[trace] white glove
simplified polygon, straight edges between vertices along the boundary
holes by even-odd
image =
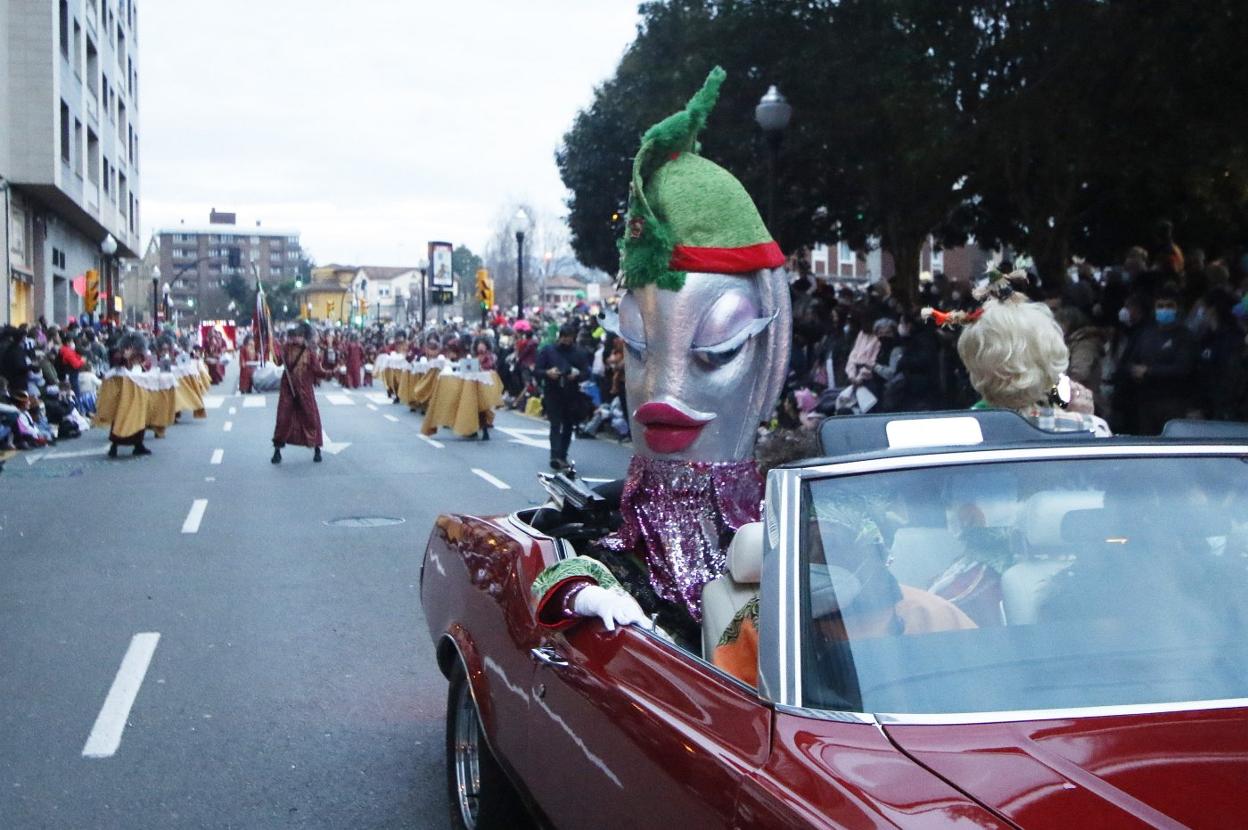
[[[573,610],[578,616],[599,617],[608,631],[613,631],[617,623],[622,626],[632,624],[648,630],[654,626],[636,601],[629,595],[621,591],[609,590],[596,585],[589,585],[577,592],[573,600]]]

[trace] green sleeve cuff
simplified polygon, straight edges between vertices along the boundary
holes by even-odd
[[[620,588],[619,582],[606,566],[594,559],[584,556],[576,556],[559,562],[543,570],[534,581],[531,587],[531,594],[536,599],[541,600],[549,590],[558,584],[570,578],[588,578],[601,587],[608,589]]]

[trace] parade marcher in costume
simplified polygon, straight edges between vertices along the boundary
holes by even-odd
[[[361,386],[364,361],[364,352],[359,340],[359,334],[352,333],[344,349],[345,355],[345,372],[342,385],[346,388],[355,389]]]
[[[223,336],[215,330],[210,330],[205,338],[204,347],[205,362],[209,372],[211,385],[218,385],[224,380],[226,365],[223,360],[226,347],[226,343]]]
[[[240,350],[239,369],[239,392],[244,394],[251,393],[255,369],[259,359],[259,355],[254,336],[248,334]]]
[[[717,67],[685,109],[647,130],[634,163],[627,228],[621,244],[623,281],[628,292],[620,304],[618,330],[626,345],[626,383],[632,433],[637,444],[621,498],[622,526],[590,549],[593,556],[568,559],[544,571],[532,586],[541,622],[554,627],[572,624],[578,617],[597,616],[606,624],[648,624],[647,613],[679,641],[696,649],[700,636],[702,586],[723,572],[727,546],[740,525],[758,520],[764,485],[752,458],[757,427],[770,413],[780,393],[788,364],[791,318],[785,260],[742,185],[729,172],[697,154],[697,138],[715,102],[725,74]]]
[[[142,371],[147,350],[147,344],[143,335],[136,332],[121,337],[113,359],[115,369]],[[110,426],[108,458],[117,458],[119,446],[134,446],[133,455],[138,456],[150,455],[151,451],[144,444],[146,425],[134,434],[125,435],[119,434]]]
[[[281,449],[288,444],[314,448],[314,462],[321,462],[322,431],[319,411],[315,397],[314,384],[316,380],[330,377],[330,373],[323,369],[317,356],[314,344],[310,343],[311,335],[310,327],[305,323],[291,327],[277,361],[285,367],[279,390],[276,425],[273,438],[274,452],[271,460],[275,465],[281,462]]]

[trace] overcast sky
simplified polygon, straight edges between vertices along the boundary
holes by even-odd
[[[636,31],[636,0],[357,0],[347,3],[312,0],[216,0],[212,3],[142,2],[139,23],[143,222],[146,234],[165,226],[206,223],[210,208],[236,211],[240,222],[300,230],[303,244],[320,263],[413,264],[424,255],[426,241],[442,239],[480,250],[504,205],[522,198],[552,216],[563,217],[565,193],[552,156],[578,109],[589,103],[594,86],[609,77]]]

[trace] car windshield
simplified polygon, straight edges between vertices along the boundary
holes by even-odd
[[[960,465],[808,480],[803,489],[801,548],[804,598],[803,697],[806,706],[847,711],[899,714],[994,712],[1097,706],[1145,705],[1248,697],[1248,592],[1248,465],[1236,457],[1147,458]]]

